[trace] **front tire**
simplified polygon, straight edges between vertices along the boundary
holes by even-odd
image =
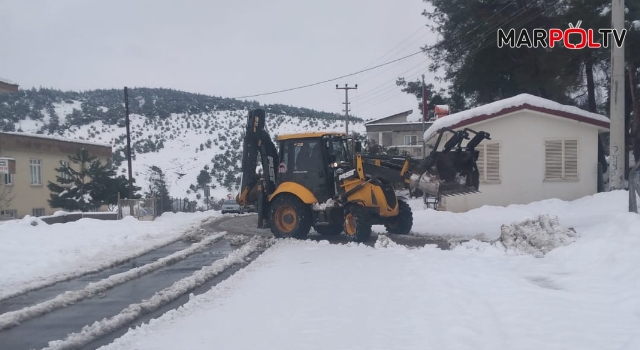
[[[312,220],[312,214],[309,206],[305,204],[296,196],[289,194],[284,194],[275,198],[270,205],[270,220],[271,232],[278,238],[290,238],[305,239],[310,231]]]
[[[359,205],[352,205],[345,210],[344,223],[344,230],[350,240],[361,243],[367,241],[371,236],[371,231],[372,223],[370,215],[365,208]]]
[[[413,218],[411,209],[408,203],[402,200],[398,200],[399,212],[397,216],[388,219],[384,226],[389,234],[405,235],[411,231],[413,223]]]

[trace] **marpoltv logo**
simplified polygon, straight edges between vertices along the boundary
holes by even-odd
[[[569,22],[569,28],[562,30],[558,28],[544,29],[537,28],[532,30],[530,34],[528,29],[522,29],[517,36],[514,28],[505,32],[501,27],[497,32],[497,44],[499,48],[506,46],[513,48],[520,48],[524,47],[529,48],[551,48],[562,45],[569,49],[581,49],[588,48],[595,49],[603,47],[608,48],[611,42],[618,47],[622,47],[627,33],[627,29],[617,30],[608,28],[600,29],[596,32],[592,29],[587,29],[579,28],[583,21],[578,21],[575,27]]]

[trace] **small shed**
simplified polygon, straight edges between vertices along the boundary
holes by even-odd
[[[439,118],[423,133],[428,150],[434,147],[437,130],[446,127],[456,130],[468,128],[478,131],[485,131],[491,133],[491,140],[484,140],[478,148],[480,154],[477,162],[480,174],[480,193],[441,198],[440,209],[455,212],[463,212],[486,205],[505,206],[512,204],[523,204],[553,198],[572,200],[597,193],[598,180],[598,135],[609,131],[609,119],[604,116],[588,112],[576,107],[561,104],[528,94],[522,94],[510,98]],[[449,137],[446,133],[441,143],[440,148]]]

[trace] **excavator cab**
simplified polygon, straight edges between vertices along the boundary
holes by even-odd
[[[324,202],[333,197],[336,192],[334,177],[336,170],[350,165],[352,156],[348,151],[343,134],[337,133],[324,133],[308,133],[285,135],[278,138],[279,146],[278,185],[289,183],[300,185],[311,193],[317,201]],[[311,200],[311,197],[305,197],[305,200]]]

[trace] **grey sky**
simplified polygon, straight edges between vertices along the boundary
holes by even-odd
[[[421,0],[223,0],[101,0],[3,0],[0,5],[0,44],[2,55],[0,75],[17,82],[23,88],[43,86],[67,89],[120,88],[126,86],[165,87],[227,97],[234,97],[294,87],[350,73],[418,51],[421,45],[433,41],[433,36],[424,26],[427,20],[420,14],[427,5]],[[416,98],[400,93],[394,82],[399,75],[417,77],[426,71],[428,63],[425,55],[421,54],[404,61],[353,77],[301,90],[253,99],[266,103],[282,103],[328,111],[342,112],[345,91],[335,89],[335,84],[358,84],[358,90],[350,92],[352,114],[367,118],[375,118],[414,108],[414,118],[418,113]]]

